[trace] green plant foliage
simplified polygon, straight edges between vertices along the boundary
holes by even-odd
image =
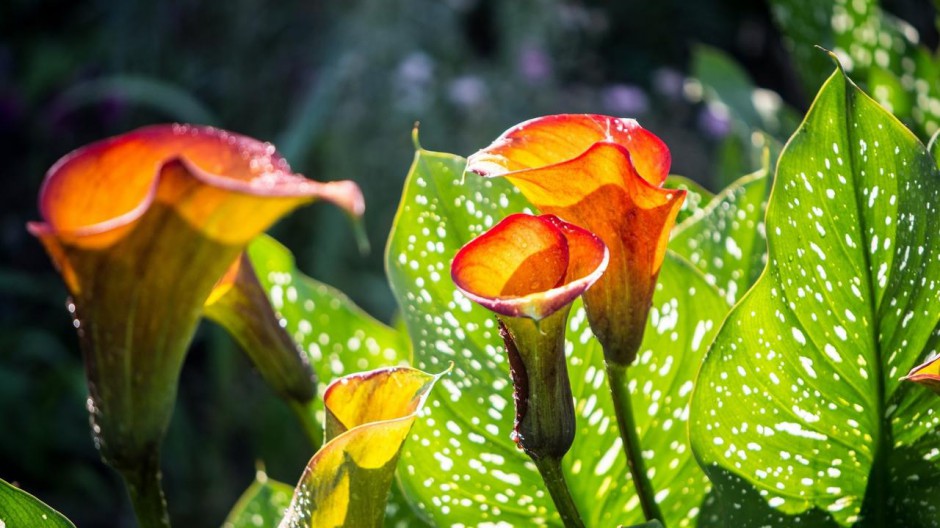
[[[756,280],[766,263],[766,238],[763,221],[771,179],[768,175],[769,169],[765,168],[750,175],[743,177],[717,195],[704,207],[695,211],[691,216],[674,228],[669,247],[684,257],[701,271],[709,283],[715,285],[729,304],[733,304]]]
[[[75,528],[73,523],[32,495],[0,479],[0,527],[13,528],[23,527],[48,528]]]
[[[268,292],[272,305],[286,323],[286,329],[307,354],[320,382],[319,387],[321,394],[330,381],[345,374],[408,363],[410,349],[406,336],[376,320],[353,303],[341,292],[302,274],[296,267],[291,253],[273,238],[262,236],[253,241],[248,249],[249,257],[260,281]]]
[[[746,174],[766,167],[767,149],[775,160],[783,146],[783,142],[799,124],[799,115],[782,101],[775,92],[757,87],[742,67],[727,54],[715,48],[700,45],[693,48],[692,65],[692,74],[701,87],[702,97],[706,105],[712,106],[717,113],[726,114],[731,124],[731,134],[723,139],[717,154],[716,169],[718,181],[722,187],[730,184],[742,174]]]
[[[714,194],[695,181],[683,176],[673,175],[669,175],[663,184],[663,188],[682,190],[687,192],[686,197],[677,215],[676,224],[681,223],[692,215],[713,199]]]
[[[719,492],[727,526],[792,526],[802,519],[807,525],[940,526],[935,498],[940,486],[940,439],[934,394],[898,378],[936,349],[940,340],[940,237],[935,224],[940,196],[940,174],[923,145],[902,125],[838,71],[825,83],[808,115],[781,157],[766,218],[770,262],[760,279],[727,318],[706,357],[693,398],[690,429],[695,453]]]
[[[275,526],[279,523],[290,503],[294,490],[290,485],[269,479],[262,469],[259,469],[253,482],[240,498],[226,519],[222,528],[248,528],[271,527]]]
[[[920,45],[917,31],[906,22],[884,11],[877,0],[772,0],[771,4],[777,22],[787,39],[805,85],[810,92],[824,80],[830,69],[828,57],[813,47],[817,45],[833,50],[842,62],[847,72],[862,81],[873,98],[914,129],[923,140],[929,137],[940,127],[940,67],[929,51]]]
[[[435,525],[499,522],[522,526],[560,523],[535,467],[510,439],[514,412],[507,364],[492,314],[459,295],[449,277],[450,259],[462,245],[512,212],[530,211],[525,201],[507,181],[463,175],[465,160],[456,156],[419,150],[411,169],[387,250],[387,269],[414,344],[415,366],[432,371],[453,360],[455,373],[441,381],[429,406],[429,417],[415,425],[412,441],[405,446],[399,475],[407,498]],[[729,306],[693,267],[670,253],[662,268],[646,337],[629,382],[645,457],[662,508],[670,526],[692,526],[709,486],[691,457],[685,428],[689,393],[704,350]],[[578,422],[575,443],[562,463],[575,501],[587,526],[627,525],[644,521],[628,474],[612,408],[604,383],[603,353],[590,332],[583,307],[576,303],[568,324],[569,365]]]

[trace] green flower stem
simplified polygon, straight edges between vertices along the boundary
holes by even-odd
[[[563,474],[559,458],[544,458],[540,459],[532,458],[535,463],[554,502],[557,510],[566,528],[584,528],[583,522],[573,500]]]
[[[665,526],[665,522],[662,514],[655,499],[655,491],[648,477],[634,419],[630,394],[627,388],[627,366],[605,362],[607,371],[608,381],[623,445],[628,465],[643,512],[647,521],[658,520]]]
[[[294,400],[287,400],[291,408],[297,417],[303,429],[315,452],[322,446],[323,440],[323,428],[315,419],[314,399],[305,404]]]
[[[120,472],[125,482],[140,528],[167,528],[171,526],[165,498],[161,484],[161,474],[159,466],[159,454],[142,463],[135,469]]]

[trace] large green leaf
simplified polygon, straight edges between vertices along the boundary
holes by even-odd
[[[0,479],[0,528],[75,528],[73,523],[32,495]]]
[[[771,179],[766,168],[741,178],[718,194],[704,207],[697,210],[673,230],[669,247],[684,257],[701,271],[709,283],[715,285],[729,304],[733,304],[757,279],[766,262],[766,236],[763,222]]]
[[[818,45],[833,50],[853,77],[862,81],[874,98],[908,124],[924,139],[933,134],[940,124],[940,68],[930,52],[920,45],[917,31],[908,23],[884,11],[877,0],[772,0],[773,13],[791,48],[808,91],[812,90],[821,83],[829,72],[830,64],[825,54],[813,47]]]
[[[256,474],[256,478],[239,499],[226,519],[222,528],[257,528],[277,526],[289,505],[294,491],[290,485],[269,479],[263,469],[259,469]]]
[[[455,290],[449,276],[450,259],[462,245],[512,212],[527,210],[527,203],[506,180],[462,177],[465,161],[457,156],[418,150],[409,175],[387,250],[387,269],[414,345],[415,366],[432,371],[453,360],[455,373],[441,381],[430,404],[429,418],[414,427],[415,438],[403,450],[400,475],[406,495],[434,525],[500,523],[522,526],[560,523],[535,467],[510,439],[514,410],[507,364],[493,314],[467,300]],[[669,526],[693,525],[708,487],[703,474],[691,458],[686,431],[689,393],[706,346],[729,306],[692,266],[670,253],[663,266],[646,335],[637,365],[632,368],[630,386],[645,458]],[[602,351],[590,332],[583,307],[576,303],[568,325],[570,372],[578,422],[576,439],[563,464],[574,499],[588,526],[631,525],[644,520],[627,471],[605,380]]]
[[[936,222],[940,200],[940,175],[931,156],[911,132],[837,71],[824,85],[800,129],[793,136],[780,160],[767,215],[769,263],[761,278],[728,317],[708,353],[695,389],[690,426],[695,453],[720,492],[729,526],[794,525],[803,513],[815,508],[816,526],[825,511],[839,525],[886,526],[940,526],[934,498],[940,489],[940,445],[934,396],[922,388],[898,380],[940,343],[940,241]]]
[[[677,189],[686,191],[686,197],[677,215],[676,223],[679,224],[703,207],[714,198],[714,194],[709,191],[697,182],[686,177],[677,175],[669,175],[663,184],[663,188]]]
[[[296,269],[292,254],[273,238],[262,236],[254,240],[248,248],[249,257],[260,281],[268,292],[273,307],[283,319],[290,334],[307,354],[320,382],[319,387],[321,394],[330,381],[345,374],[407,363],[410,355],[410,346],[405,335],[376,320],[357,306],[342,292],[304,275]]]

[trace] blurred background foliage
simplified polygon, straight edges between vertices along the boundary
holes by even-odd
[[[361,184],[368,203],[364,223],[372,252],[360,255],[350,225],[340,212],[319,204],[297,212],[277,225],[272,233],[295,252],[301,270],[343,290],[376,317],[391,321],[395,308],[382,268],[382,252],[412,154],[411,127],[420,120],[423,147],[466,155],[482,147],[514,123],[539,115],[567,112],[593,112],[635,117],[670,144],[674,170],[714,190],[759,166],[762,147],[778,150],[809,104],[820,78],[807,76],[793,56],[819,63],[820,57],[799,46],[801,36],[827,46],[827,35],[809,26],[784,38],[774,19],[799,1],[708,0],[606,1],[498,0],[201,1],[7,0],[0,2],[0,153],[4,162],[0,200],[0,476],[23,486],[83,526],[133,526],[118,478],[97,459],[84,410],[86,391],[76,337],[64,306],[65,290],[38,243],[26,234],[24,222],[37,218],[36,197],[45,171],[58,157],[83,144],[149,123],[175,121],[212,124],[275,143],[297,171],[319,180],[352,179]],[[220,328],[205,323],[184,368],[176,414],[165,446],[164,469],[172,517],[179,526],[218,526],[262,461],[273,478],[295,483],[311,452],[298,425]],[[885,0],[880,6],[912,27],[928,57],[937,48],[936,9],[928,0]]]

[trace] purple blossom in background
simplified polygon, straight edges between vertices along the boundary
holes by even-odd
[[[395,76],[395,84],[396,90],[399,95],[398,100],[399,106],[406,111],[421,111],[427,106],[429,97],[428,92],[433,81],[434,71],[434,62],[426,53],[419,51],[411,53],[398,65]]]
[[[456,105],[466,109],[470,109],[481,105],[487,97],[488,93],[488,89],[485,83],[480,77],[472,75],[466,75],[456,78],[450,82],[447,93],[450,101]]]
[[[531,84],[539,84],[549,79],[552,74],[553,68],[551,59],[544,49],[540,46],[530,43],[523,46],[519,54],[518,61],[518,70],[523,78]]]
[[[653,88],[656,92],[667,99],[672,100],[677,100],[681,99],[683,95],[684,77],[680,72],[671,68],[665,67],[657,69],[653,74],[652,81]]]
[[[638,86],[625,84],[617,84],[609,86],[603,90],[602,97],[602,103],[606,113],[623,116],[632,116],[641,115],[647,112],[649,108],[649,99],[645,92]]]
[[[731,121],[727,111],[724,107],[712,104],[706,104],[702,109],[698,117],[698,126],[705,134],[715,139],[721,139],[728,135],[731,131]]]

